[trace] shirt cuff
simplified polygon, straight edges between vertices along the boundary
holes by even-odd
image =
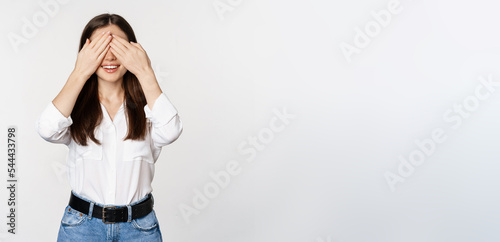
[[[145,116],[152,122],[155,127],[160,127],[166,125],[173,118],[177,115],[178,111],[173,105],[168,98],[165,93],[162,93],[156,100],[153,105],[153,109],[151,110],[148,105],[144,105]]]
[[[40,125],[49,130],[51,130],[55,132],[60,132],[64,130],[66,128],[72,125],[73,122],[70,116],[66,118],[55,106],[52,102],[50,102],[42,113],[40,119]]]

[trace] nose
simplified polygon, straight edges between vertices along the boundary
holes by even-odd
[[[108,61],[112,61],[116,60],[116,56],[109,50],[108,50],[104,58],[104,59]]]

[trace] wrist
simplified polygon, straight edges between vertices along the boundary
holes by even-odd
[[[76,68],[75,68],[71,74],[75,79],[85,82],[91,77],[93,73],[91,74],[86,73]]]
[[[147,67],[147,68],[137,73],[136,76],[141,82],[147,80],[145,81],[153,79],[154,80],[156,79],[155,76],[153,69],[151,67]]]

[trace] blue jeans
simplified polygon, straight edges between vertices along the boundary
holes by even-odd
[[[110,224],[106,224],[100,219],[91,216],[94,205],[90,205],[89,214],[85,214],[72,208],[68,205],[65,210],[61,223],[58,235],[57,242],[76,241],[94,242],[105,241],[162,241],[162,236],[154,209],[147,215],[137,219],[129,219],[130,222],[119,222]],[[95,205],[104,206],[103,204],[96,203],[73,193],[77,196]],[[141,202],[147,198],[147,196],[133,203],[129,204],[131,206]],[[125,207],[126,205],[116,207]]]

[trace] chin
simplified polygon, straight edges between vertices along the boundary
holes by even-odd
[[[107,82],[118,82],[118,81],[123,79],[120,78],[116,79],[104,78],[98,78],[101,80]]]
[[[122,80],[124,80],[123,79],[125,72],[121,73],[115,73],[111,74],[104,72],[105,73],[96,72],[97,78],[103,81],[110,82],[116,82]]]

